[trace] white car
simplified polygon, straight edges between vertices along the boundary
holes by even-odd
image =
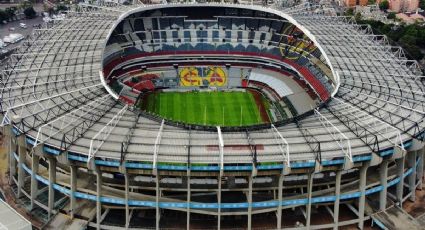
[[[6,36],[3,38],[3,42],[8,43],[9,43],[13,44],[18,42],[24,39],[24,36],[21,34],[13,33],[8,36]]]
[[[49,17],[45,17],[44,16],[43,21],[47,23],[53,20]]]
[[[20,27],[24,29],[28,28],[26,27],[28,26],[24,23],[20,23]]]

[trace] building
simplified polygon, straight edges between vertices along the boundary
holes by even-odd
[[[152,5],[123,5],[100,1],[93,5],[80,3],[77,11],[69,12],[64,20],[54,21],[28,38],[5,65],[1,96],[2,126],[8,146],[9,190],[13,191],[17,200],[34,218],[59,229],[69,227],[105,229],[152,228],[202,229],[255,228],[295,228],[334,229],[357,226],[362,229],[371,222],[406,226],[412,230],[416,223],[384,222],[387,208],[401,206],[405,202],[416,202],[415,190],[422,187],[424,153],[425,115],[424,89],[417,63],[406,58],[402,49],[390,45],[386,38],[354,23],[346,17],[326,16],[318,9],[305,4],[287,7],[276,4],[265,7],[261,5],[224,3],[182,3],[168,2]],[[180,90],[185,92],[244,90],[249,87],[257,89],[273,102],[276,118],[262,124],[226,126],[212,124],[184,122],[144,111],[137,106],[143,93],[161,90]],[[211,111],[208,115],[226,119],[220,111]],[[183,112],[187,111],[182,103],[175,106]]]
[[[366,6],[368,5],[368,1],[366,0],[345,0],[345,6],[350,7],[359,6],[357,5],[362,6]]]
[[[425,21],[425,17],[417,12],[413,14],[408,14],[402,13],[396,14],[396,18],[397,18],[404,22],[408,24],[412,24],[416,22],[423,22]]]
[[[389,1],[390,5],[389,10],[390,10],[394,12],[414,12],[418,9],[419,5],[419,0],[391,0]]]

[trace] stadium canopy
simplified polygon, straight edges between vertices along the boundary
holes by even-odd
[[[191,141],[183,141],[171,149],[160,145],[172,138],[174,129],[164,122],[138,118],[129,106],[122,104],[109,94],[102,83],[102,55],[108,36],[117,23],[130,12],[185,3],[167,3],[146,6],[142,4],[129,6],[100,1],[95,5],[81,3],[63,19],[59,19],[44,25],[29,36],[11,57],[2,72],[1,110],[4,116],[3,125],[13,124],[16,133],[26,133],[34,146],[45,145],[51,147],[51,153],[58,154],[66,151],[93,158],[99,157],[112,160],[144,161],[187,162],[187,154],[173,155],[177,150],[188,151],[185,147]],[[284,9],[280,1],[267,8],[256,5],[246,5],[247,8],[277,12],[287,15],[303,28],[325,53],[333,72],[338,79],[338,87],[326,107],[316,110],[313,115],[299,121],[279,127],[270,127],[265,135],[276,143],[290,147],[273,149],[268,156],[258,160],[265,162],[274,161],[289,164],[289,154],[291,162],[315,160],[315,144],[320,143],[321,157],[325,159],[344,158],[351,161],[354,155],[380,152],[395,147],[404,148],[404,143],[415,138],[421,138],[424,128],[425,107],[423,77],[417,61],[408,59],[401,48],[391,45],[385,36],[374,35],[369,26],[358,25],[349,17],[325,15],[320,6],[302,5]],[[191,158],[192,162],[222,165],[227,163],[252,162],[252,156],[227,157],[225,153],[217,153],[217,157],[207,156],[200,150],[200,156]],[[132,137],[135,129],[140,131],[157,130],[152,136],[148,149],[139,148],[142,140]],[[181,129],[174,134],[190,139],[192,131]],[[229,3],[207,3],[211,6],[233,6]],[[230,134],[223,133],[219,139],[230,138]],[[213,134],[218,141],[218,130],[209,131]],[[190,5],[204,5],[193,1]]]

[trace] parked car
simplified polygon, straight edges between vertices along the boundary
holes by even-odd
[[[13,33],[9,35],[4,37],[3,40],[4,43],[9,43],[13,44],[18,42],[24,39],[24,36],[21,34],[20,34]]]
[[[45,17],[44,16],[43,21],[47,23],[53,20],[49,17]]]
[[[26,27],[28,26],[24,23],[20,23],[20,27],[24,29],[28,28]]]
[[[10,31],[14,31],[16,29],[14,27],[10,27],[9,30]]]

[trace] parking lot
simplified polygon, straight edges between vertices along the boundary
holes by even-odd
[[[33,25],[37,25],[42,23],[43,21],[41,16],[39,16],[33,19],[27,19],[19,20],[0,25],[0,39],[4,39],[3,38],[11,33],[17,33],[21,34],[25,37],[31,33],[33,29]],[[19,45],[20,42],[17,43],[8,45],[6,48],[11,49]],[[19,25],[20,23],[24,23],[28,26],[27,27],[26,29],[20,27]],[[9,31],[9,27],[10,29],[12,27],[16,29],[13,31]]]

